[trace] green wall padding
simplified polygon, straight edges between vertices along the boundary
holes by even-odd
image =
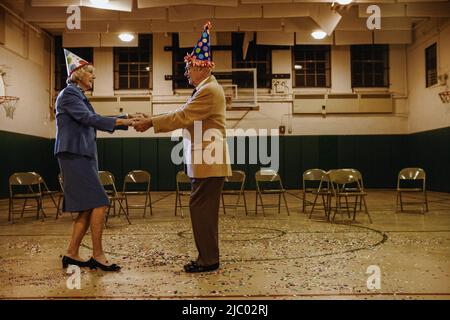
[[[405,167],[421,167],[427,172],[427,186],[429,190],[450,192],[450,127],[407,135],[313,136],[280,136],[279,171],[286,189],[297,189],[301,187],[301,176],[304,171],[311,168],[321,168],[325,170],[336,168],[355,168],[362,172],[365,186],[369,188],[395,188],[398,171]],[[176,166],[171,162],[171,150],[180,141],[173,141],[169,138],[106,138],[97,140],[98,149],[99,169],[110,171],[115,175],[117,187],[122,190],[123,178],[130,170],[138,169],[150,171],[152,178],[151,189],[166,191],[174,190],[176,173],[184,168],[183,164]],[[52,189],[58,188],[57,177],[59,170],[57,162],[53,155],[54,140],[0,131],[0,147],[3,151],[0,168],[0,197],[8,197],[8,178],[13,172],[26,171],[35,171],[41,174]],[[263,165],[258,156],[257,163],[250,163],[249,147],[253,142],[259,147],[260,137],[245,137],[245,163],[241,164],[237,163],[238,138],[229,136],[229,141],[234,140],[234,147],[230,154],[234,157],[233,169],[245,171],[247,176],[246,189],[255,189],[254,175]],[[272,147],[269,139],[268,146],[268,154],[271,155]]]
[[[409,152],[409,162],[408,166],[419,166],[423,168],[427,174],[427,186],[432,190],[450,192],[450,129],[446,128],[413,134],[409,136],[409,144],[408,148]]]
[[[0,197],[4,198],[9,196],[9,176],[16,172],[21,172],[34,171],[39,173],[46,181],[50,188],[55,188],[57,183],[56,176],[58,172],[58,165],[56,160],[53,155],[53,142],[49,139],[26,135],[12,133],[10,132],[0,131],[0,149],[2,152],[0,163]]]

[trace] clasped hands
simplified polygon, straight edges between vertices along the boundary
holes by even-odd
[[[129,114],[127,118],[126,119],[122,119],[123,123],[123,125],[129,126],[133,126],[134,129],[139,132],[143,132],[149,129],[153,126],[152,120],[150,116],[146,114],[140,113],[137,113],[133,114]]]

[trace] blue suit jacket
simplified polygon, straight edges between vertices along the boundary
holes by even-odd
[[[66,88],[61,91],[58,96],[56,102],[56,138],[54,152],[55,156],[59,153],[66,152],[87,156],[94,158],[97,156],[96,134],[96,130],[106,131],[112,133],[116,129],[115,125],[116,117],[106,117],[96,114],[92,106],[80,88],[73,84],[69,84]]]

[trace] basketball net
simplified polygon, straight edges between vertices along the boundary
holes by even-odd
[[[12,119],[13,119],[14,113],[16,109],[16,105],[19,99],[18,97],[10,96],[0,96],[0,105],[3,105],[4,108],[6,113],[6,117]]]
[[[439,93],[440,100],[441,98],[442,103],[450,103],[450,91],[448,90],[444,91]]]

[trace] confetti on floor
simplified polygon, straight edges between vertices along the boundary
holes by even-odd
[[[68,212],[55,221],[50,202],[45,204],[48,217],[44,222],[35,220],[31,214],[11,225],[7,221],[7,202],[0,201],[0,298],[101,298],[160,299],[231,298],[286,299],[333,298],[356,299],[390,298],[395,299],[450,298],[450,195],[443,193],[429,193],[430,211],[424,215],[415,208],[403,213],[395,213],[395,193],[387,190],[369,190],[368,205],[374,223],[370,224],[362,212],[357,213],[355,222],[348,219],[347,214],[337,216],[333,223],[327,221],[321,208],[314,210],[313,219],[308,219],[310,206],[306,215],[300,211],[300,191],[290,190],[287,198],[291,213],[268,209],[265,217],[250,208],[248,217],[243,209],[227,211],[225,216],[221,210],[219,224],[221,259],[221,268],[213,272],[198,274],[186,274],[181,267],[197,256],[188,211],[185,218],[173,215],[174,194],[154,192],[153,216],[143,217],[137,209],[131,212],[132,225],[128,225],[124,216],[111,216],[104,234],[104,246],[110,261],[123,266],[119,273],[109,273],[81,268],[80,289],[68,289],[67,282],[70,276],[61,266],[61,258],[70,239],[72,219]],[[91,239],[88,233],[83,241],[79,254],[87,259],[91,254]],[[369,285],[373,275],[373,265],[380,270],[380,289]],[[247,203],[254,203],[254,193],[248,193]]]

